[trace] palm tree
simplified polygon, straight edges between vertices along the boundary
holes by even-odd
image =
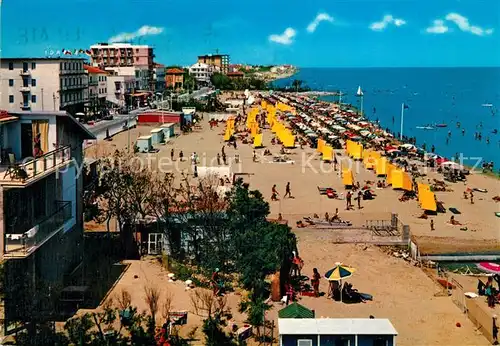
[[[294,81],[293,79],[292,85],[295,89],[297,93],[298,91],[301,87],[303,83],[303,82],[304,81],[300,80],[295,79]]]

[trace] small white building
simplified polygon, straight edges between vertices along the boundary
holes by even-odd
[[[216,73],[214,66],[203,63],[196,63],[189,68],[189,73],[196,79],[198,83],[203,84],[210,84],[211,76],[212,76],[215,71]]]
[[[279,346],[325,346],[329,345],[362,346],[396,346],[396,340],[397,332],[391,322],[387,319],[352,318],[320,318],[316,319],[312,318],[281,318],[278,319],[279,337]]]

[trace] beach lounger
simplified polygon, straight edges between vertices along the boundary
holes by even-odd
[[[449,208],[450,212],[452,212],[454,214],[461,214],[461,212],[457,209],[453,207],[451,207]]]
[[[321,196],[322,195],[326,195],[328,189],[332,189],[330,188],[326,188],[320,187],[318,186],[317,188]]]
[[[331,199],[335,199],[336,198],[336,194],[334,190],[332,189],[327,189],[326,193],[327,197]]]
[[[473,187],[473,191],[484,193],[487,193],[488,191],[486,189],[474,188]]]

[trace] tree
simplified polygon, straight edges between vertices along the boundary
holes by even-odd
[[[211,82],[213,86],[217,89],[224,90],[228,90],[232,89],[232,81],[227,75],[220,73],[217,72],[212,74],[211,78]]]
[[[303,81],[301,80],[294,79],[292,83],[292,85],[296,91],[297,93],[301,87],[303,83]]]
[[[217,297],[209,290],[197,288],[190,295],[191,302],[194,314],[204,318],[203,329],[202,329],[205,336],[207,346],[237,346],[231,335],[226,334],[223,328],[227,325],[227,321],[230,317],[230,312],[226,307],[227,301],[225,297]]]

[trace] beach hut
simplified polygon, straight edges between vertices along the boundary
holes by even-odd
[[[315,318],[315,314],[314,311],[307,308],[295,302],[278,311],[278,314],[279,318]]]
[[[431,191],[424,188],[424,189],[420,190],[419,188],[418,198],[420,203],[421,208],[425,211],[436,212],[437,210],[437,206],[435,194]]]
[[[253,141],[253,147],[255,148],[259,148],[263,147],[263,135],[261,132],[260,134],[256,134]]]
[[[165,141],[166,141],[170,138],[173,138],[174,136],[174,128],[175,124],[173,123],[164,123],[159,127],[163,129]]]
[[[376,175],[379,176],[386,176],[387,174],[387,161],[385,157],[380,157],[382,158],[377,159],[376,164]]]
[[[353,174],[351,170],[349,169],[343,169],[342,172],[342,180],[344,186],[349,187],[353,186],[354,180]]]
[[[164,132],[162,128],[155,128],[150,131],[152,140],[152,144],[157,144],[164,143]]]
[[[322,156],[322,160],[328,162],[334,161],[333,160],[333,149],[332,147],[328,145],[324,145],[323,147]]]
[[[407,191],[411,191],[412,189],[412,182],[410,176],[405,172],[401,170],[397,169],[393,169],[392,171],[391,169],[391,182],[393,189],[402,189]]]
[[[138,147],[138,151],[144,153],[149,152],[152,148],[152,136],[150,135],[146,135],[148,136],[142,136],[138,138],[136,142],[136,146]]]

